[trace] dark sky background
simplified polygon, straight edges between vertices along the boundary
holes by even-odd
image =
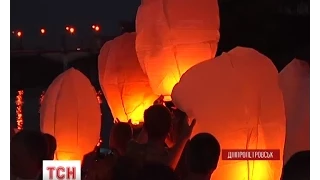
[[[92,30],[91,28],[92,24],[99,24],[101,27],[101,34],[106,35],[114,35],[118,34],[120,30],[118,22],[122,20],[134,20],[137,9],[140,3],[140,0],[53,0],[49,1],[39,0],[11,0],[11,30],[21,30],[23,33],[23,44],[25,48],[34,48],[40,44],[48,48],[58,47],[60,39],[62,33],[65,33],[65,25],[73,25],[76,29],[76,38],[72,39],[75,41],[79,41],[79,35],[83,39],[92,36]],[[46,37],[40,37],[40,28],[46,28]],[[18,40],[15,35],[11,35],[12,45],[16,44]]]

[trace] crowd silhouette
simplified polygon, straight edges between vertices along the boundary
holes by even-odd
[[[112,128],[109,141],[109,150],[101,154],[101,148],[99,144],[90,152],[83,157],[82,164],[82,179],[91,180],[210,180],[212,174],[218,166],[220,157],[221,148],[218,140],[212,134],[205,132],[199,133],[190,139],[193,128],[196,123],[195,119],[190,121],[186,114],[178,109],[166,107],[161,99],[144,111],[144,122],[142,130],[138,136],[134,136],[132,126],[130,122],[126,123],[116,120]],[[11,179],[15,180],[20,179],[42,179],[42,166],[43,160],[51,160],[55,159],[55,153],[57,146],[56,138],[51,135],[36,131],[20,130],[21,131],[11,133],[10,153],[11,159]],[[310,151],[301,151],[293,155],[283,168],[282,180],[305,180],[310,179]]]

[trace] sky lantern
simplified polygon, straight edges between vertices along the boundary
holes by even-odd
[[[135,50],[135,33],[126,33],[110,41],[106,42],[102,48],[101,48],[98,62],[99,80],[103,91],[114,118],[118,118],[120,121],[127,122],[130,118],[133,124],[138,124],[143,121],[143,116],[144,110],[150,106],[157,97],[152,93],[147,76],[143,72],[139,64]]]
[[[97,100],[95,91],[88,78],[79,71],[73,68],[71,68],[58,76],[51,84],[44,95],[40,111],[40,125],[42,132],[54,135],[57,140],[57,145],[56,158],[59,160],[82,160],[84,154],[91,152],[99,140],[100,136],[101,118],[100,106]]]
[[[219,14],[219,9],[217,0],[200,0],[195,2],[194,0],[155,0],[153,1],[142,1],[137,13],[136,24],[136,30],[137,34],[136,43],[136,51],[141,67],[148,76],[153,91],[158,95],[163,94],[166,100],[170,100],[170,95],[173,87],[179,80],[182,74],[195,64],[215,57],[218,43],[220,37],[219,30],[220,25]]]
[[[189,117],[197,119],[197,123],[194,128],[192,136],[201,132],[208,132],[214,135],[219,141],[222,149],[280,149],[280,157],[282,157],[285,137],[285,116],[284,107],[281,90],[278,85],[278,73],[272,62],[266,57],[253,49],[241,47],[237,47],[232,50],[212,60],[208,60],[200,63],[189,69],[181,78],[180,82],[176,84],[172,92],[172,100],[177,107],[187,113]],[[282,164],[282,160],[264,161],[236,161],[220,160],[218,168],[213,174],[211,179],[224,179],[241,180],[245,179],[258,180],[276,180],[280,179]]]
[[[279,74],[280,86],[282,90],[284,98],[285,108],[287,121],[286,132],[286,141],[284,151],[284,164],[294,154],[299,151],[310,150],[310,67],[307,62],[296,59],[293,59]]]

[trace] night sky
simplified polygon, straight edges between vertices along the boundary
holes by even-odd
[[[140,0],[54,0],[50,1],[38,0],[33,0],[29,1],[23,0],[12,0],[11,3],[11,30],[22,30],[23,34],[23,44],[26,49],[35,48],[40,44],[48,48],[56,48],[59,44],[61,34],[65,32],[64,26],[69,25],[73,25],[76,29],[76,38],[73,38],[79,40],[79,36],[83,39],[92,35],[91,24],[99,24],[101,27],[101,34],[106,35],[115,35],[119,33],[120,29],[117,23],[122,20],[127,20],[129,21],[134,20],[137,9],[140,3]],[[46,28],[46,37],[40,37],[40,28]],[[15,35],[11,35],[12,45],[16,44],[18,40]]]

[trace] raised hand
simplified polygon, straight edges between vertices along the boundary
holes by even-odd
[[[155,105],[158,104],[164,105],[164,96],[162,95],[160,95],[158,99],[155,100],[153,104]]]
[[[175,124],[175,130],[179,139],[189,139],[192,133],[192,131],[196,123],[196,121],[194,118],[189,126],[189,119],[186,113],[178,109],[177,109],[173,111],[175,119],[174,126]]]
[[[120,120],[117,118],[114,119],[114,124],[120,123]]]

